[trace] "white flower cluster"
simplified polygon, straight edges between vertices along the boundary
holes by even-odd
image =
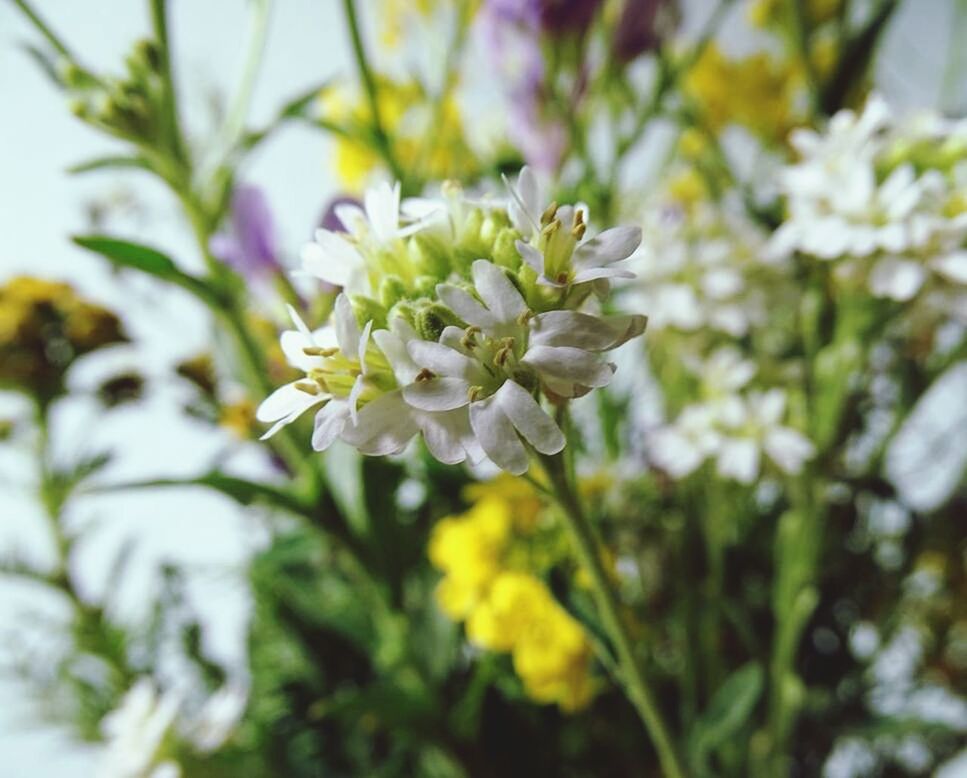
[[[314,332],[291,310],[296,329],[283,333],[281,343],[289,362],[306,376],[277,390],[259,406],[258,419],[274,423],[267,437],[308,409],[317,407],[312,445],[322,451],[339,438],[368,455],[399,454],[418,433],[434,456],[446,464],[480,460],[485,455],[502,468],[519,475],[528,469],[530,448],[550,456],[566,445],[563,433],[541,403],[559,404],[610,383],[615,368],[602,354],[643,333],[647,319],[641,315],[599,316],[582,309],[610,293],[609,279],[634,276],[615,264],[630,257],[641,241],[638,227],[617,227],[586,240],[586,209],[541,203],[533,174],[524,168],[508,203],[471,203],[453,186],[445,187],[443,199],[400,202],[400,188],[380,187],[366,194],[365,211],[351,206],[339,213],[349,233],[320,230],[303,254],[303,270],[344,290],[336,300],[332,323]]]
[[[230,684],[211,695],[197,714],[187,720],[183,714],[184,696],[174,691],[161,692],[151,678],[141,678],[128,691],[118,708],[106,716],[100,725],[107,745],[97,773],[98,778],[179,778],[182,770],[172,755],[175,743],[182,743],[198,754],[212,753],[220,748],[235,730],[244,712],[248,698],[247,690],[239,685]]]
[[[801,128],[790,137],[801,161],[785,168],[780,179],[787,206],[787,218],[773,236],[769,249],[771,257],[781,257],[797,251],[825,260],[837,260],[836,274],[840,279],[864,281],[873,295],[906,302],[929,286],[955,290],[959,299],[954,305],[964,306],[963,287],[967,282],[967,252],[964,247],[967,236],[967,121],[951,122],[934,115],[898,123],[881,97],[871,97],[860,115],[845,109],[834,116],[823,133]]]
[[[746,484],[752,484],[760,475],[763,453],[785,474],[796,474],[815,453],[815,447],[802,433],[782,423],[786,408],[786,395],[781,389],[774,388],[763,391],[743,391],[755,374],[757,367],[733,348],[723,346],[703,363],[690,366],[702,379],[702,400],[683,408],[675,420],[652,433],[649,448],[652,461],[673,478],[683,478],[698,469],[706,460],[714,459],[718,475]]]
[[[664,199],[646,210],[644,230],[645,240],[631,261],[639,279],[627,295],[649,312],[649,326],[654,330],[673,329],[689,333],[709,328],[736,337],[742,337],[755,325],[763,323],[766,317],[765,288],[775,281],[775,269],[762,263],[761,256],[766,241],[763,232],[730,203],[698,202],[683,206]]]

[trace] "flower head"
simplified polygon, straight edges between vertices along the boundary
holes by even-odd
[[[277,253],[273,219],[262,190],[253,186],[237,186],[232,195],[230,218],[225,230],[217,234],[212,238],[210,247],[213,255],[247,278],[256,279],[279,272],[281,268]]]

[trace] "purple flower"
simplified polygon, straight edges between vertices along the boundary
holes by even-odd
[[[335,232],[349,232],[348,228],[343,223],[337,214],[337,207],[344,205],[354,205],[358,207],[362,207],[362,202],[356,198],[346,195],[342,195],[334,198],[329,201],[317,227]]]
[[[280,272],[281,267],[276,250],[274,223],[263,193],[258,187],[247,185],[238,185],[233,192],[230,217],[222,231],[212,237],[210,247],[212,254],[248,279],[255,279]]]
[[[622,63],[627,63],[644,53],[655,50],[663,37],[677,25],[678,9],[675,0],[625,0],[612,42],[615,58]]]

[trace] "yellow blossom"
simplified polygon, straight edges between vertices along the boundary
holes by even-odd
[[[798,69],[773,58],[763,51],[738,59],[728,59],[714,42],[708,46],[685,77],[684,89],[694,101],[707,128],[716,134],[730,124],[741,125],[765,141],[776,143],[783,142],[790,129],[800,122],[800,118],[795,109],[797,93],[802,89],[802,77]]]
[[[377,80],[377,101],[381,124],[390,141],[395,158],[405,170],[428,180],[463,179],[473,176],[477,169],[477,163],[464,138],[463,121],[455,95],[455,83],[440,101],[427,94],[416,81],[397,81],[381,75]],[[364,95],[337,86],[324,90],[321,96],[323,114],[326,120],[345,129],[346,134],[335,136],[335,169],[343,185],[351,192],[361,192],[371,175],[381,165],[381,158],[368,138],[373,119],[368,101]]]
[[[241,439],[247,440],[252,438],[255,427],[255,405],[248,397],[222,405],[220,409],[219,424],[232,432]]]
[[[28,391],[48,400],[63,390],[63,375],[77,357],[109,345],[126,341],[119,319],[110,311],[84,299],[68,284],[19,275],[0,287],[0,385]]]

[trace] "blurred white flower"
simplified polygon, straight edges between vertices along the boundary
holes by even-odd
[[[98,778],[177,778],[181,771],[176,764],[163,758],[162,753],[165,742],[171,734],[182,701],[181,697],[171,692],[161,693],[150,678],[141,678],[127,693],[118,708],[104,717],[101,726],[106,743],[106,749],[97,773]]]
[[[248,687],[235,683],[228,683],[210,696],[195,718],[191,722],[191,727],[185,734],[197,751],[203,754],[212,753],[221,748],[237,728],[243,716],[248,703]]]
[[[840,279],[865,281],[872,295],[904,302],[913,299],[932,278],[945,285],[967,285],[967,257],[963,249],[967,229],[967,123],[946,121],[934,116],[921,116],[903,123],[894,119],[882,98],[873,95],[860,115],[844,109],[833,117],[824,133],[804,129],[794,132],[790,140],[800,155],[800,161],[785,168],[780,177],[788,215],[771,239],[766,256],[773,258],[785,257],[797,251],[825,260],[837,260],[836,274]]]
[[[764,265],[760,260],[765,240],[762,231],[745,218],[740,208],[731,203],[697,202],[685,208],[660,202],[646,210],[642,244],[630,261],[640,280],[622,291],[636,306],[648,311],[651,326],[659,331],[668,328],[688,332],[709,328],[737,337],[745,335],[751,327],[765,320],[765,293],[778,294],[777,268]]]

